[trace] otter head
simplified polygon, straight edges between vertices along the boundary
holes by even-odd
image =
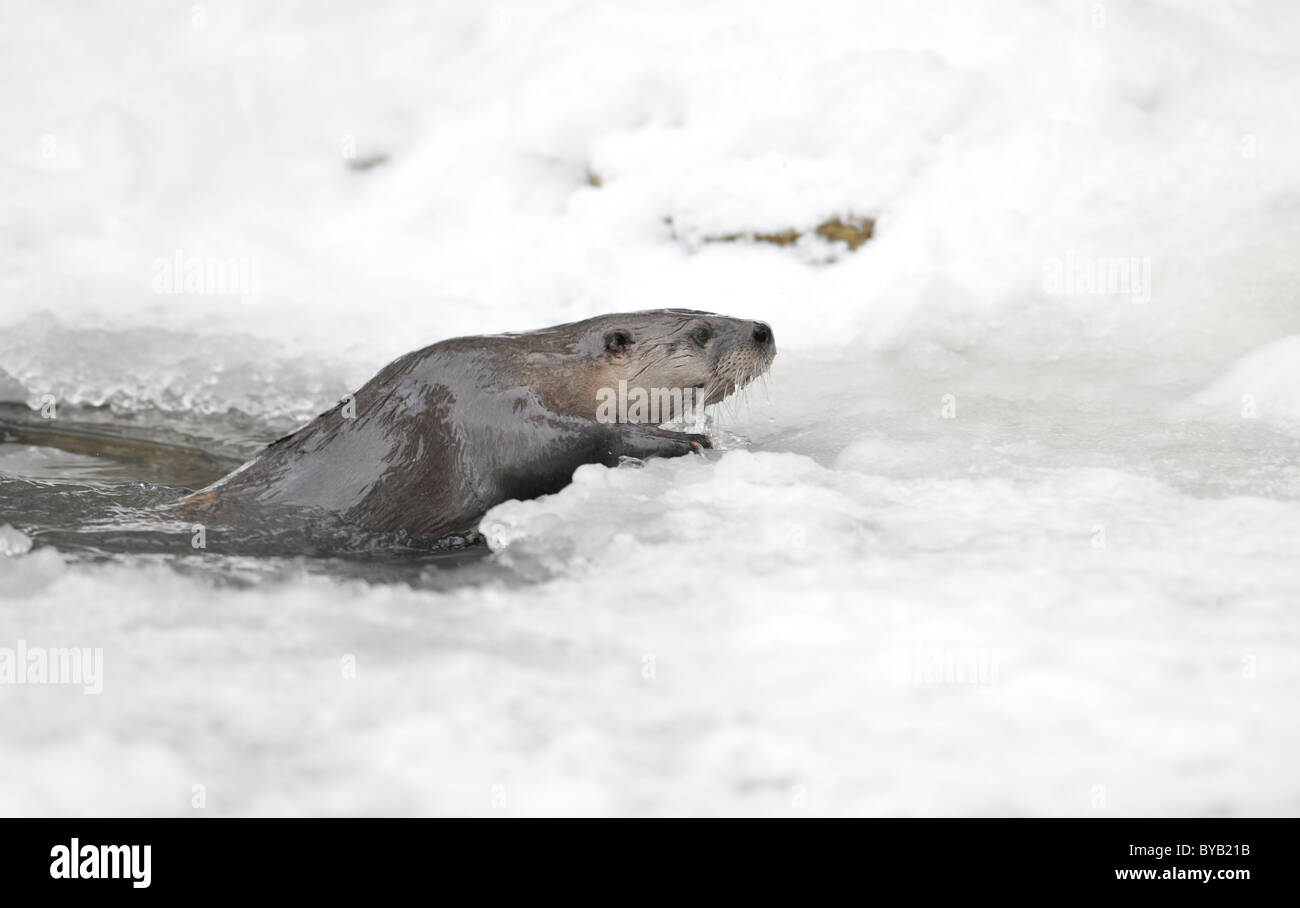
[[[540,332],[563,341],[564,388],[558,389],[551,381],[553,406],[568,414],[597,416],[597,407],[614,393],[616,400],[627,394],[633,402],[628,421],[665,422],[699,406],[716,404],[768,370],[776,353],[772,329],[765,323],[692,310],[668,309],[602,316]],[[643,415],[636,409],[637,389],[644,389],[647,401],[654,399],[657,405]],[[547,357],[550,368],[560,364]]]

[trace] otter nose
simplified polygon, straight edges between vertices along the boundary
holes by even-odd
[[[764,346],[772,343],[772,332],[770,328],[767,324],[760,322],[755,322],[752,336],[755,342],[761,346]]]

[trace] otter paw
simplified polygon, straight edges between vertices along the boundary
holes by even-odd
[[[679,457],[713,447],[707,436],[694,434],[680,433],[637,424],[624,426],[616,443],[616,452],[618,456],[642,459],[653,457]]]

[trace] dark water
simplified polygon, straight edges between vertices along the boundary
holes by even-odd
[[[338,577],[438,587],[471,583],[488,561],[488,548],[474,540],[440,540],[397,534],[364,534],[327,513],[268,509],[233,516],[227,524],[201,524],[172,506],[182,497],[224,476],[290,427],[261,423],[238,414],[209,417],[152,412],[124,415],[94,408],[61,408],[51,420],[22,405],[0,403],[0,524],[9,524],[26,534],[36,546],[52,547],[77,560],[162,559],[180,571],[209,573],[220,582],[244,583],[309,571]]]

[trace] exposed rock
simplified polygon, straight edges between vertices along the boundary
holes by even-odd
[[[842,219],[838,217],[832,218],[817,226],[810,232],[832,243],[844,242],[850,251],[856,251],[872,237],[874,232],[874,221],[869,218],[847,216]],[[792,228],[776,232],[766,233],[741,232],[722,235],[704,236],[698,242],[705,243],[738,242],[742,241],[767,243],[780,246],[794,245],[806,234]],[[667,221],[672,226],[672,219]]]

